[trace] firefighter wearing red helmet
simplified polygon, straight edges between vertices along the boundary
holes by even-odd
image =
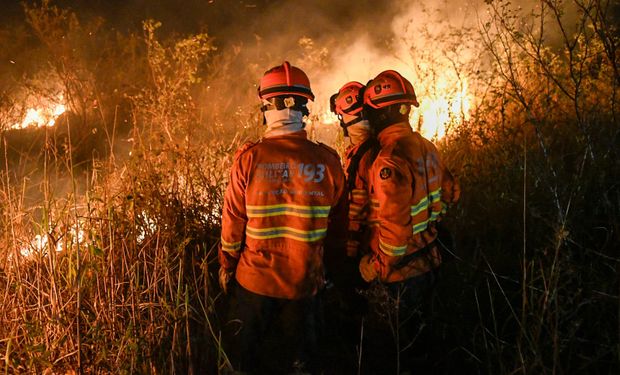
[[[267,131],[259,142],[245,144],[235,155],[223,206],[221,243],[218,254],[220,265],[220,285],[225,292],[234,278],[230,312],[231,324],[240,323],[226,351],[235,370],[254,370],[259,360],[256,355],[268,328],[274,323],[287,328],[276,335],[283,345],[275,352],[269,353],[270,361],[288,367],[283,371],[291,371],[293,361],[311,366],[316,344],[314,326],[318,291],[324,284],[324,262],[344,256],[344,239],[346,231],[346,202],[344,174],[337,153],[325,145],[308,141],[302,118],[307,112],[306,103],[314,98],[307,75],[300,69],[286,62],[265,72],[258,89]]]
[[[364,114],[363,101],[364,85],[356,81],[352,81],[343,85],[338,92],[331,96],[330,101],[330,108],[332,112],[336,114],[339,120],[345,136],[349,138],[352,146],[358,146],[369,138],[369,124]]]
[[[371,127],[380,145],[380,150],[368,172],[368,189],[370,201],[370,245],[371,253],[363,256],[359,265],[360,274],[368,282],[377,280],[386,287],[388,294],[400,303],[399,310],[402,317],[416,310],[424,302],[435,281],[435,271],[442,261],[436,241],[439,229],[439,222],[450,204],[455,203],[460,195],[459,185],[442,161],[436,147],[429,141],[413,130],[409,122],[411,106],[419,107],[413,85],[396,71],[388,70],[379,74],[367,84],[364,94],[364,102]],[[407,335],[404,329],[400,339],[406,339]],[[404,361],[413,355],[401,355]],[[420,327],[409,328],[412,332]]]
[[[345,153],[344,165],[349,201],[347,249],[347,256],[354,259],[360,256],[360,247],[368,241],[367,237],[368,231],[366,225],[369,209],[368,190],[367,186],[368,178],[368,172],[378,149],[376,139],[371,136],[369,123],[365,113],[363,99],[365,86],[359,82],[354,81],[344,84],[330,99],[330,110],[337,115],[345,136],[349,139],[350,144]]]
[[[371,221],[373,225],[371,243],[373,254],[365,259],[361,266],[363,276],[368,280],[376,278],[383,282],[398,282],[422,275],[439,266],[441,258],[434,242],[437,236],[437,224],[450,205],[458,200],[460,191],[458,184],[441,160],[439,153],[433,144],[411,128],[409,121],[411,106],[419,106],[413,87],[409,81],[393,70],[386,70],[368,83],[364,96],[370,123],[382,148],[369,171],[369,187],[371,203]]]

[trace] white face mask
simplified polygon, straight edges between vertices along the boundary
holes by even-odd
[[[365,141],[370,135],[370,129],[368,120],[362,120],[357,123],[347,127],[348,136],[352,145],[356,145],[361,143]]]
[[[300,111],[296,111],[289,108],[279,110],[269,110],[264,112],[267,128],[266,137],[270,136],[279,135],[295,132],[303,129],[303,115]]]

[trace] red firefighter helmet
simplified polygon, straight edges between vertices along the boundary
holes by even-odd
[[[419,106],[414,89],[411,83],[397,72],[393,70],[387,70],[382,72],[369,82],[364,93],[364,104],[376,109],[384,108],[394,104],[409,104],[417,107]]]
[[[358,115],[363,109],[363,95],[365,86],[359,82],[355,81],[344,84],[339,91],[330,98],[330,108],[332,112],[338,115],[348,114],[349,115]]]
[[[305,97],[310,100],[314,100],[314,95],[311,90],[309,78],[302,70],[292,65],[286,60],[283,64],[272,68],[265,73],[261,79],[259,84],[258,91],[259,98],[267,100],[278,96],[293,95]]]

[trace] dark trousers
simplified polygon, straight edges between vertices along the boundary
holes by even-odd
[[[224,345],[225,350],[234,370],[257,374],[267,374],[290,373],[294,371],[300,371],[313,372],[316,366],[316,323],[318,305],[316,297],[312,297],[299,300],[292,300],[268,297],[252,293],[235,283],[230,306]]]
[[[400,373],[409,372],[421,374],[432,373],[428,357],[432,345],[426,324],[429,318],[433,288],[436,282],[436,275],[433,271],[426,274],[400,282],[385,284],[374,284],[365,292],[371,306],[365,326],[361,374],[387,373],[396,373],[396,365]]]

